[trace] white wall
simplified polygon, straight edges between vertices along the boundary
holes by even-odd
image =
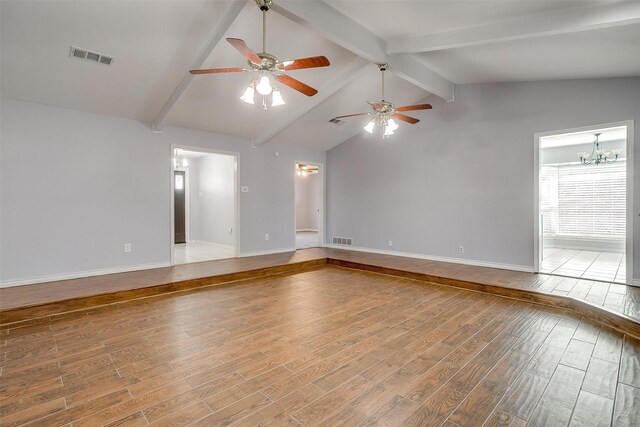
[[[318,230],[319,213],[319,209],[321,205],[320,182],[320,178],[319,174],[300,176],[296,174],[295,179],[296,220],[296,230]]]
[[[234,246],[234,234],[230,231],[234,226],[235,189],[234,185],[235,165],[235,160],[232,155],[208,154],[191,161],[197,167],[191,171],[190,179],[195,182],[196,191],[190,193],[190,210],[197,211],[190,217],[195,218],[195,230],[190,231],[191,239],[229,246]]]
[[[464,85],[456,85],[456,100],[450,104],[430,96],[426,101],[434,105],[434,110],[414,113],[423,121],[415,125],[401,123],[396,135],[383,142],[360,134],[327,152],[327,201],[328,219],[327,238],[334,236],[354,237],[354,246],[519,266],[533,268],[534,180],[534,133],[559,130],[635,119],[634,238],[634,273],[637,279],[640,275],[640,78]],[[464,255],[458,255],[458,245],[464,245]],[[387,240],[393,240],[393,248],[387,246]]]
[[[188,230],[188,237],[187,241],[198,240],[199,229],[198,225],[200,212],[199,205],[199,199],[198,195],[200,190],[198,175],[199,172],[197,159],[187,159],[189,166],[183,170],[185,170],[188,183],[187,201],[188,217],[188,222],[187,226]]]
[[[325,153],[307,149],[269,144],[254,149],[247,139],[169,126],[159,134],[153,133],[146,123],[2,98],[1,102],[0,159],[0,280],[5,284],[113,269],[168,264],[170,259],[171,144],[206,148],[240,153],[240,185],[249,186],[250,193],[240,193],[240,254],[291,249],[294,239],[293,196],[294,174],[290,168],[296,159],[304,158],[316,162],[325,162]],[[123,253],[124,242],[133,243],[132,253]],[[264,233],[270,233],[270,241],[264,241]]]

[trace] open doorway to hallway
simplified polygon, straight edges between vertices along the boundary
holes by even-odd
[[[173,148],[172,192],[172,264],[181,264],[237,257],[237,155],[204,151],[197,149]]]
[[[631,220],[630,169],[632,161],[628,125],[587,128],[579,131],[552,133],[539,137],[538,186],[538,272],[601,281],[624,283],[631,282]]]
[[[321,165],[301,162],[295,162],[294,192],[295,196],[295,230],[296,240],[295,245],[296,249],[304,249],[322,246],[322,191],[323,186]]]

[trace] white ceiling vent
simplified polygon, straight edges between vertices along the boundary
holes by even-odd
[[[77,47],[71,46],[69,55],[70,57],[84,60],[90,62],[98,63],[104,65],[110,66],[113,62],[113,58],[105,55],[83,49]]]

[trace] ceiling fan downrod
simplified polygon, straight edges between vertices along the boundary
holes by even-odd
[[[379,68],[382,73],[382,82],[381,95],[382,95],[381,99],[384,103],[385,98],[384,94],[385,90],[385,80],[384,76],[385,76],[384,72],[387,70],[388,66],[388,64],[386,63],[380,63],[382,64],[377,64]]]
[[[262,12],[262,16],[263,32],[262,30],[263,46],[262,53],[266,53],[266,13],[272,5],[272,0],[255,0],[257,4]]]

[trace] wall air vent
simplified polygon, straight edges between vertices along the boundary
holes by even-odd
[[[89,62],[98,63],[104,65],[110,66],[113,62],[113,58],[102,54],[93,52],[83,49],[71,46],[69,55],[70,57],[80,59]]]
[[[336,236],[332,237],[332,243],[338,245],[352,246],[352,238],[338,237],[334,237]]]
[[[331,123],[335,125],[341,125],[345,123],[345,122],[346,121],[335,118],[333,118],[329,120],[329,123]]]

